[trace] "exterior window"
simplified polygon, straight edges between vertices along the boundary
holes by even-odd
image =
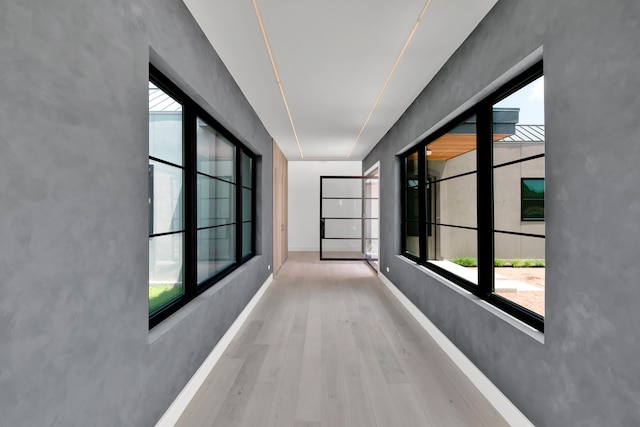
[[[544,83],[541,62],[430,136],[402,157],[402,251],[405,256],[438,273],[540,330],[544,330],[545,261],[544,162],[545,144],[544,119]]]
[[[544,178],[522,178],[521,183],[521,218],[523,221],[536,220],[544,220]]]
[[[151,65],[150,67],[149,98],[149,317],[151,328],[254,255],[254,199],[255,159],[252,153]]]
[[[203,119],[197,118],[197,160],[196,164],[197,184],[197,257],[198,261],[197,276],[198,285],[236,262],[235,250],[236,209],[236,149],[234,145],[221,135]]]
[[[253,205],[252,201],[254,196],[253,191],[254,186],[253,181],[254,176],[253,171],[253,160],[244,150],[241,155],[242,201],[242,249],[241,253],[243,258],[253,256],[253,230],[254,218]]]
[[[458,122],[444,134],[436,138],[426,145],[425,154],[426,163],[425,210],[428,216],[426,220],[428,226],[426,230],[427,261],[467,281],[472,285],[477,285],[477,274],[456,264],[451,260],[466,259],[475,259],[477,255],[477,212],[476,203],[477,181],[477,153],[476,120],[474,115]]]
[[[420,244],[419,235],[420,223],[419,178],[418,166],[419,164],[419,155],[417,151],[407,156],[404,160],[404,177],[403,181],[404,185],[404,242],[405,252],[414,257],[420,257]]]
[[[493,105],[493,155],[494,243],[494,284],[493,291],[499,302],[507,301],[511,304],[515,304],[540,316],[544,316],[545,274],[544,176],[545,170],[544,93],[544,81],[542,76],[533,75],[529,81]],[[527,177],[540,177],[535,180]]]
[[[184,184],[183,140],[182,136],[183,118],[183,106],[168,94],[150,82],[149,87],[149,266],[149,314],[154,312],[178,298],[184,294],[184,249],[185,231],[183,218],[184,204],[183,190]]]

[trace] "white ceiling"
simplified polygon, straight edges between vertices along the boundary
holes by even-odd
[[[290,161],[303,159],[361,160],[385,134],[498,0],[328,0],[256,0],[257,5],[299,142],[298,146],[270,60],[252,0],[184,0],[186,4],[267,129]],[[368,122],[364,125],[373,106],[423,9],[428,4],[427,9]]]

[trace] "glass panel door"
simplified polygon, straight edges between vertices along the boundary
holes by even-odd
[[[367,196],[367,177],[321,177],[320,216],[320,260],[367,260],[367,252],[370,258],[374,247],[377,259],[377,236],[378,224],[377,209],[375,216],[371,214],[372,197]],[[371,230],[375,230],[375,234]]]
[[[366,259],[373,268],[377,271],[380,269],[378,263],[379,259],[379,171],[376,167],[364,180],[364,216],[372,219],[365,222],[364,233],[364,254]]]

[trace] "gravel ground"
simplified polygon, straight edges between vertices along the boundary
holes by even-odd
[[[544,316],[544,304],[545,268],[523,268],[498,267],[494,269],[497,274],[504,276],[506,280],[515,280],[535,286],[538,290],[521,290],[514,292],[498,292],[498,294],[518,304]]]
[[[538,286],[544,289],[545,277],[545,268],[530,268],[522,267],[518,268],[506,267],[495,267],[495,273],[504,276],[509,280],[517,280],[529,284]]]

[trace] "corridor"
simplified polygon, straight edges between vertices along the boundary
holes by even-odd
[[[321,262],[316,252],[292,252],[283,267],[180,418],[178,426],[442,426],[501,426],[508,425],[377,277],[374,271],[364,262]]]

